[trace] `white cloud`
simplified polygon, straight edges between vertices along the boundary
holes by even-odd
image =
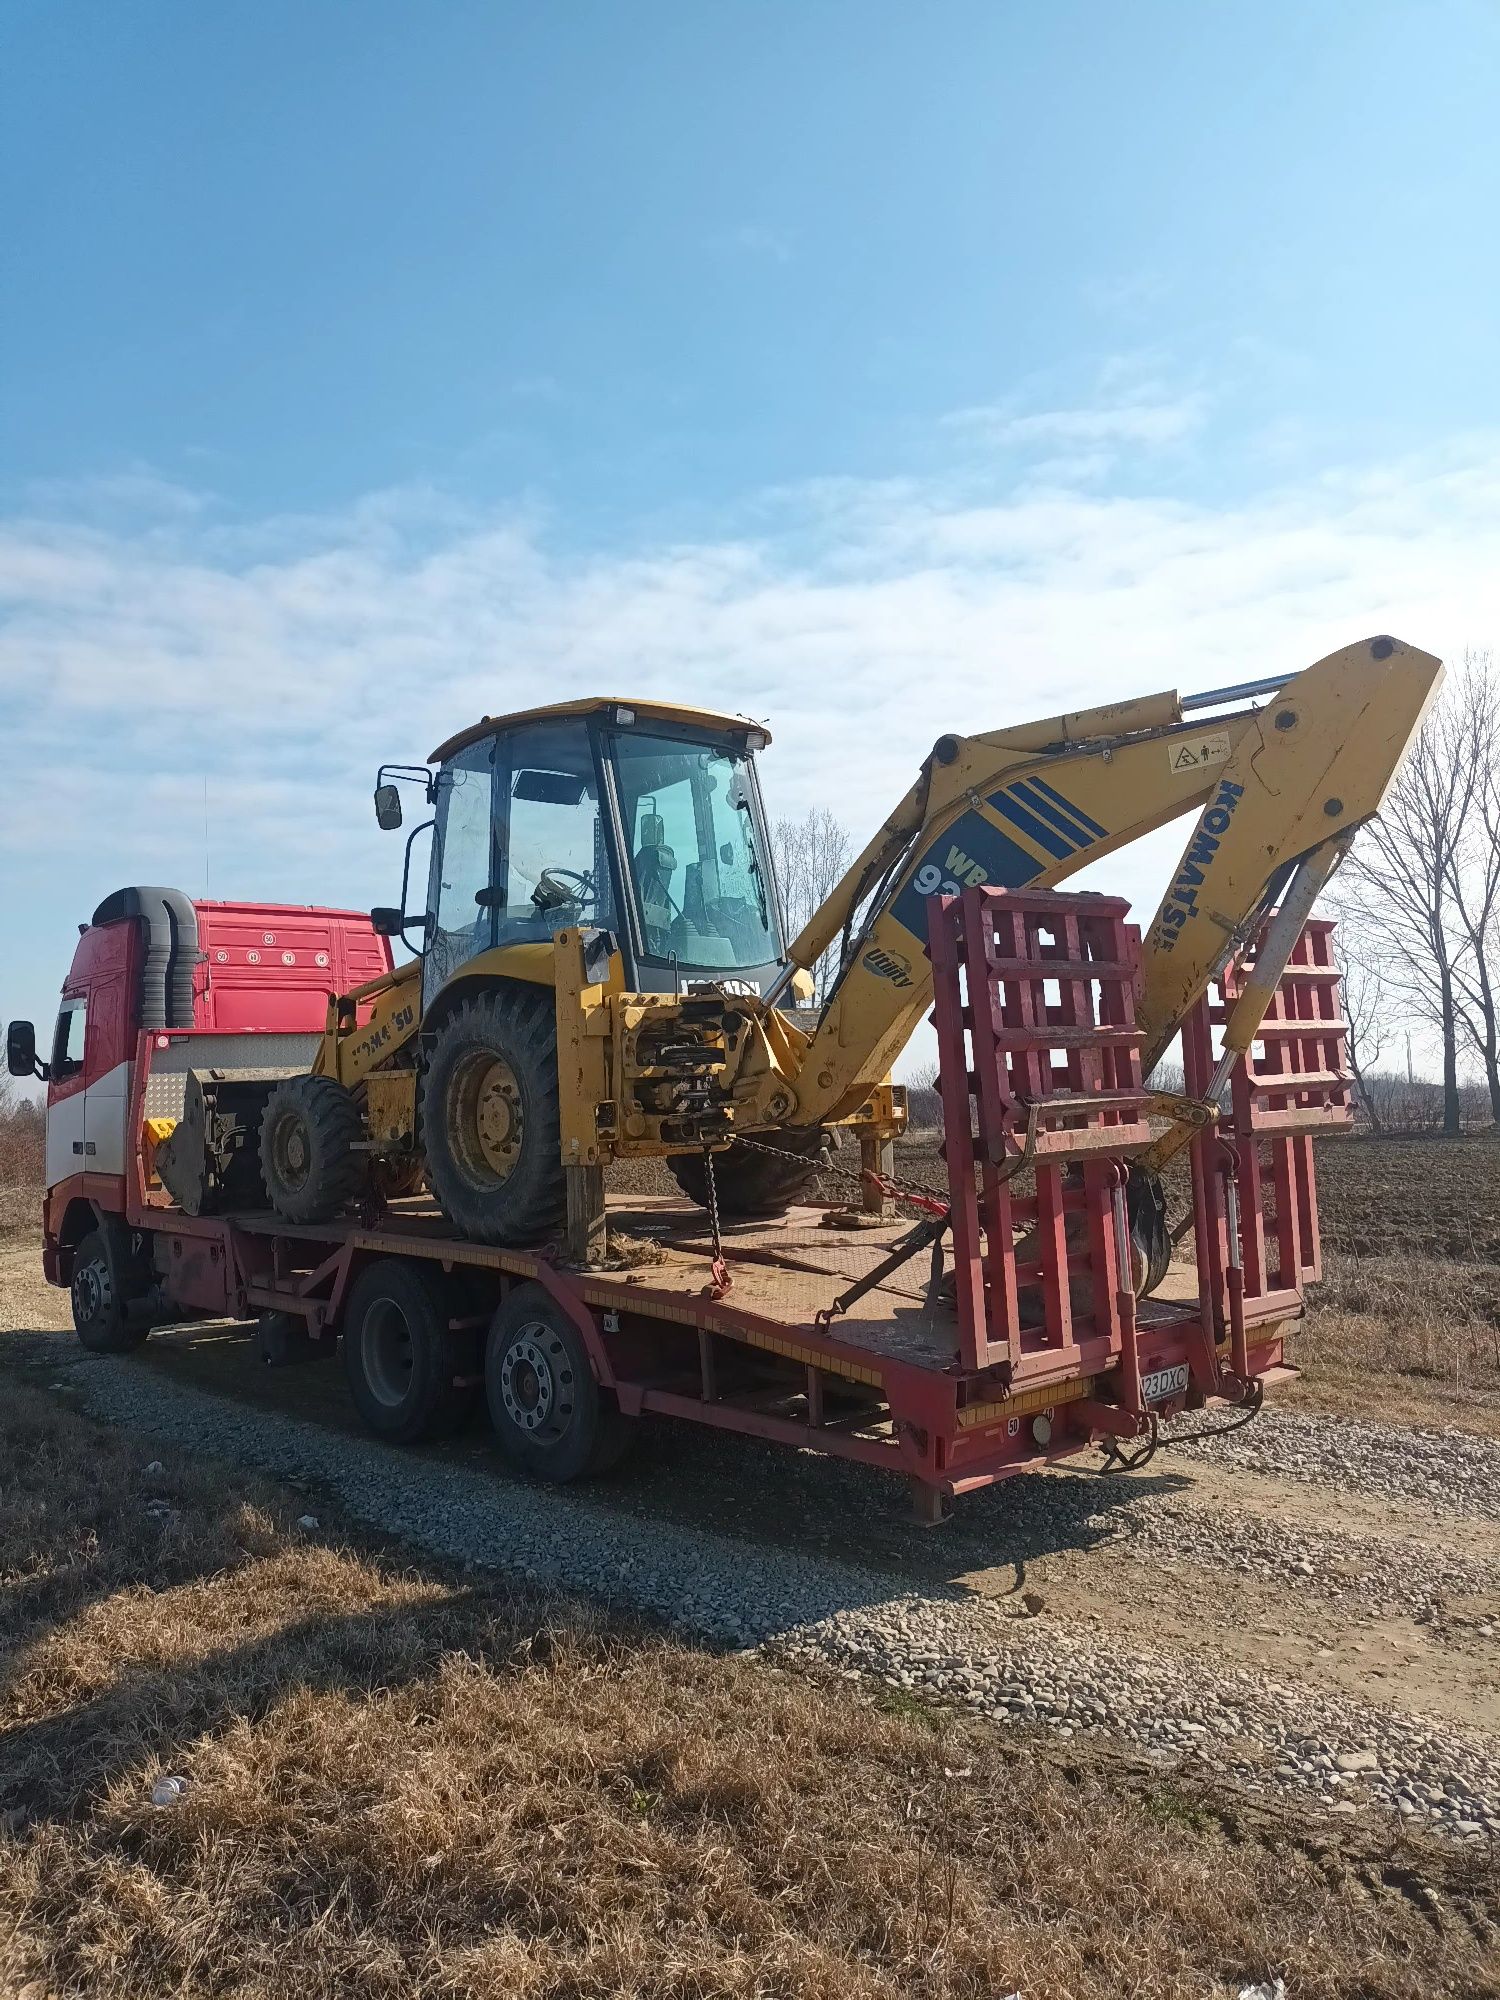
[[[477,715],[590,692],[669,695],[769,717],[776,737],[763,772],[774,810],[828,804],[863,841],[937,736],[1175,685],[1187,691],[1298,667],[1355,638],[1386,629],[1449,657],[1500,637],[1500,440],[1476,436],[1415,462],[1329,470],[1317,481],[1218,506],[1146,491],[1109,497],[1075,486],[976,493],[973,478],[826,482],[747,503],[741,534],[593,554],[570,553],[534,514],[479,515],[428,489],[376,495],[340,516],[232,522],[211,505],[154,506],[129,528],[83,517],[62,500],[0,524],[0,712],[8,753],[0,810],[8,941],[44,1013],[69,948],[69,923],[123,880],[203,881],[203,776],[208,775],[215,893],[370,904],[392,896],[399,853],[373,830],[368,792],[380,758],[415,759]],[[1111,882],[1144,906],[1176,847],[1170,833],[1109,865]]]
[[[1084,453],[1130,446],[1157,449],[1183,442],[1201,426],[1207,411],[1207,399],[1198,392],[1170,398],[1139,397],[1106,404],[1019,413],[1005,404],[976,406],[953,413],[947,421],[952,426],[992,445],[1026,451],[1039,449]],[[1090,475],[1107,461],[1090,462]]]

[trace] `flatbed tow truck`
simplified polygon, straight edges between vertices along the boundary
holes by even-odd
[[[1290,1369],[1285,1348],[1320,1262],[1311,1138],[1352,1121],[1331,923],[1307,921],[1288,956],[1252,1049],[1229,1064],[1218,1052],[1237,996],[1254,977],[1254,949],[1226,969],[1186,1020],[1180,1042],[1187,1095],[1226,1107],[1186,1148],[1193,1262],[1175,1262],[1151,1296],[1138,1297],[1125,1195],[1128,1168],[1153,1139],[1135,1012],[1141,937],[1117,898],[978,886],[931,898],[928,923],[945,1138],[935,1189],[896,1181],[888,1150],[865,1145],[851,1198],[799,1204],[774,1221],[724,1220],[683,1198],[608,1190],[604,1258],[571,1264],[557,1243],[522,1250],[464,1239],[424,1194],[372,1190],[357,1214],[306,1225],[282,1221],[255,1196],[252,1147],[235,1141],[235,1091],[253,1108],[276,1079],[306,1069],[333,992],[388,971],[391,947],[357,912],[201,902],[164,889],[118,891],[82,926],[49,1060],[44,1256],[47,1279],[70,1288],[79,1338],[96,1351],[126,1352],[163,1324],[197,1317],[251,1322],[267,1362],[342,1349],[354,1401],[377,1435],[404,1444],[456,1429],[484,1396],[502,1448],[518,1470],[557,1481],[606,1470],[649,1412],[885,1467],[909,1479],[921,1519],[940,1521],[956,1497],[1096,1445],[1127,1466],[1155,1450],[1163,1419],[1204,1407],[1248,1417]],[[211,1177],[196,1215],[167,1193],[154,1154],[192,1109],[192,1080],[210,1075],[219,1089]],[[21,1022],[9,1034],[12,1069],[36,1053]]]

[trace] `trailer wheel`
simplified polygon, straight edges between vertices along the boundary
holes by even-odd
[[[329,1220],[353,1203],[365,1188],[368,1172],[366,1156],[354,1149],[364,1138],[363,1120],[354,1098],[332,1077],[303,1075],[283,1079],[268,1097],[261,1122],[259,1153],[262,1176],[270,1205],[282,1219],[301,1224]]]
[[[750,1220],[776,1216],[799,1200],[819,1171],[826,1148],[838,1145],[836,1134],[817,1128],[768,1132],[757,1136],[781,1154],[794,1154],[795,1158],[779,1157],[736,1142],[713,1155],[714,1175],[719,1211],[726,1220]],[[702,1153],[670,1155],[665,1163],[682,1192],[701,1208],[710,1205],[706,1171]]]
[[[73,1252],[70,1294],[75,1329],[82,1346],[94,1353],[126,1353],[140,1346],[149,1334],[147,1324],[130,1322],[128,1304],[102,1231],[92,1231],[83,1238]]]
[[[561,1155],[555,1001],[552,989],[510,984],[465,1002],[436,1032],[422,1088],[422,1121],[429,1182],[446,1217],[468,1237],[481,1242],[527,1246],[559,1230],[565,1208],[565,1181]]]
[[[450,1434],[468,1418],[477,1396],[477,1380],[458,1383],[455,1376],[478,1377],[477,1340],[448,1330],[449,1305],[443,1280],[402,1259],[389,1258],[368,1266],[354,1282],[344,1313],[342,1343],[345,1367],[353,1399],[367,1427],[389,1442],[405,1444]]]
[[[541,1284],[527,1282],[512,1289],[495,1314],[489,1334],[485,1366],[486,1390],[491,1418],[503,1453],[517,1469],[539,1479],[559,1483],[604,1473],[616,1465],[634,1439],[635,1425],[597,1383],[585,1344],[572,1321]]]

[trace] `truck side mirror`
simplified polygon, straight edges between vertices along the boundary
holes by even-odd
[[[394,784],[386,783],[377,786],[374,793],[375,812],[378,826],[382,830],[396,830],[402,825],[402,806],[398,787]]]
[[[376,906],[370,910],[371,926],[376,935],[384,937],[400,937],[404,928],[404,914],[401,909],[391,906]]]
[[[7,1070],[11,1076],[28,1078],[40,1074],[37,1060],[34,1024],[28,1020],[15,1020],[8,1024],[6,1039]]]

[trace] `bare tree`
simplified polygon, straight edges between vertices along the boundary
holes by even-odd
[[[1345,909],[1339,913],[1338,956],[1342,966],[1344,1014],[1348,1030],[1347,1055],[1357,1095],[1373,1132],[1382,1134],[1386,1121],[1382,1114],[1383,1098],[1371,1085],[1391,1031],[1391,1018],[1379,953],[1362,933],[1357,912]]]
[[[1467,653],[1464,674],[1451,701],[1454,738],[1471,780],[1468,813],[1462,837],[1448,860],[1448,889],[1467,951],[1455,966],[1458,1017],[1462,1031],[1483,1065],[1492,1121],[1500,1125],[1500,1033],[1494,960],[1500,928],[1500,700],[1491,677],[1489,653]]]
[[[850,840],[846,829],[828,809],[814,807],[798,820],[779,820],[773,828],[772,839],[789,941],[799,932],[846,872],[850,856]],[[834,967],[834,951],[826,952],[814,970],[818,1001],[822,1001]]]
[[[1361,925],[1377,947],[1382,980],[1388,991],[1401,994],[1435,1027],[1442,1047],[1443,1131],[1453,1136],[1461,1129],[1458,1058],[1462,1005],[1475,978],[1475,955],[1454,888],[1471,846],[1471,815],[1481,781],[1461,688],[1430,713],[1391,787],[1381,812],[1363,832],[1347,864],[1351,900],[1358,908]]]

